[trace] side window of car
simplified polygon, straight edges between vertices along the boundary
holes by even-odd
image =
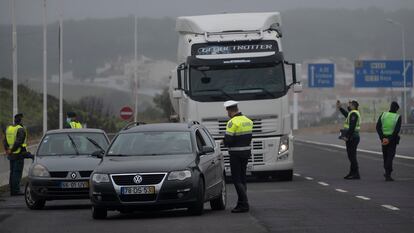
[[[212,147],[214,148],[216,144],[214,139],[208,131],[208,130],[204,128],[203,131],[206,136],[210,142],[211,146]]]
[[[202,149],[202,147],[206,145],[205,141],[202,136],[199,130],[196,130],[196,139],[198,150],[201,151]]]
[[[214,148],[214,145],[211,140],[207,133],[203,130],[205,129],[199,129],[200,132],[205,142],[205,145],[210,147]]]

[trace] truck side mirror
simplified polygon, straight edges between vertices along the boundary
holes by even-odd
[[[302,75],[302,69],[301,64],[297,63],[295,64],[294,65],[294,82],[293,89],[294,93],[298,93],[302,92],[303,88],[302,83],[301,85]]]
[[[185,63],[181,63],[178,67],[177,65],[177,79],[178,89],[184,90],[186,86],[186,80],[187,72],[186,74],[187,67]],[[183,77],[184,79],[184,87],[183,84]]]

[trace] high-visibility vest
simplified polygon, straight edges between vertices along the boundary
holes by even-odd
[[[228,148],[229,151],[242,151],[251,150],[251,137],[253,129],[253,121],[243,115],[237,115],[227,122],[226,129],[226,135],[236,137],[235,143],[236,144],[231,147]]]
[[[355,129],[356,132],[359,132],[360,130],[360,124],[361,120],[359,111],[357,110],[353,110],[349,112],[344,124],[344,128],[346,129],[350,129],[349,128],[350,115],[353,113],[357,114],[358,118]]]
[[[13,147],[16,140],[18,130],[21,128],[24,128],[20,125],[10,125],[6,130],[6,139],[8,146],[11,149]],[[27,147],[27,131],[26,130],[25,137],[23,144],[16,150],[11,153],[15,154],[19,154],[21,152],[21,148],[23,148]]]
[[[72,121],[68,124],[70,124],[71,128],[82,128],[82,125],[78,122]]]
[[[389,136],[393,134],[396,124],[400,115],[396,113],[390,112],[383,112],[381,116],[381,121],[383,134],[386,136]]]

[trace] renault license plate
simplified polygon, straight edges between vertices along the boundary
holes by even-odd
[[[146,194],[154,194],[155,192],[155,186],[133,186],[129,187],[121,187],[121,194],[126,195]]]
[[[81,181],[83,182],[61,182],[60,187],[64,189],[79,188],[89,188],[89,182],[85,181]]]

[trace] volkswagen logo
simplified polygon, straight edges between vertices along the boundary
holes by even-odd
[[[72,172],[70,175],[70,176],[72,179],[76,179],[77,175],[76,172]]]
[[[142,176],[138,175],[134,176],[133,180],[135,184],[140,184],[141,183],[143,179],[142,180]]]

